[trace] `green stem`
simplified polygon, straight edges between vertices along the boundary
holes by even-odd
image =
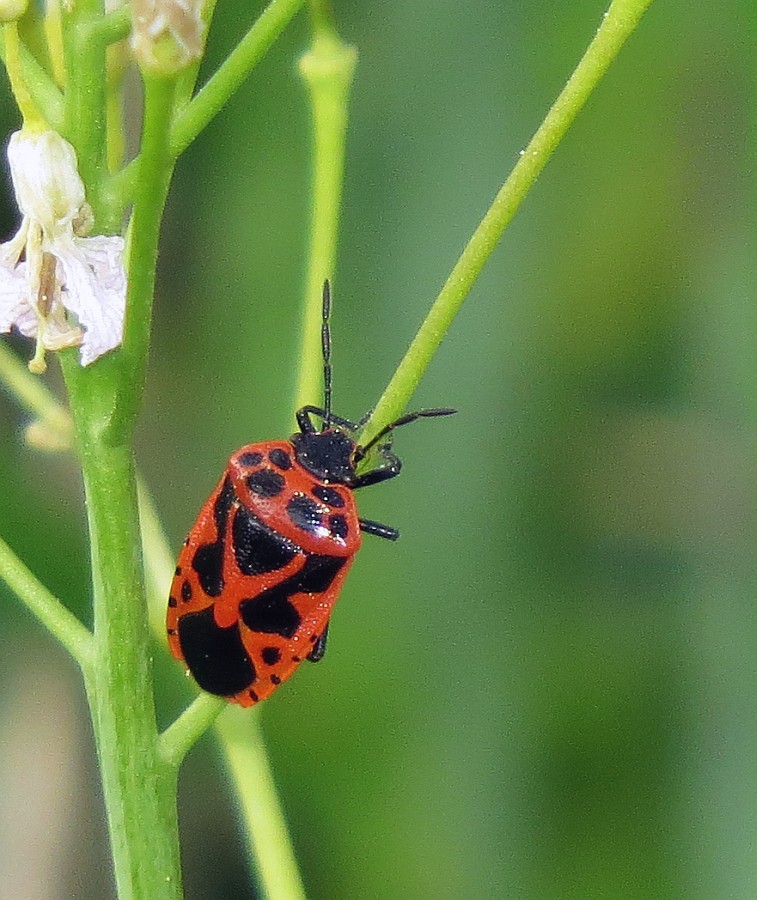
[[[57,131],[64,131],[64,107],[63,96],[53,81],[26,46],[21,42],[19,50],[21,72],[27,89],[31,95],[34,104],[41,114],[49,127]],[[6,34],[4,32],[0,44],[0,57],[5,62],[7,58]]]
[[[76,149],[80,176],[87,187],[87,199],[94,212],[100,231],[117,231],[121,222],[111,222],[103,209],[102,190],[107,174],[106,92],[107,88],[106,47],[102,43],[89,40],[90,27],[101,18],[103,0],[78,0],[69,7],[64,3],[62,21],[63,27],[66,75],[65,106],[65,135]]]
[[[113,443],[117,443],[133,429],[143,391],[150,334],[153,297],[161,221],[175,162],[168,149],[166,123],[172,115],[175,80],[145,74],[145,104],[142,145],[128,248],[128,284],[127,311],[123,343],[118,356],[125,370],[123,384],[111,422]]]
[[[13,552],[7,544],[0,538],[0,577],[36,617],[74,658],[83,670],[89,671],[92,662],[93,636],[82,624],[35,576]]]
[[[126,4],[92,21],[84,30],[86,39],[106,47],[128,37],[131,31],[132,11],[130,4]]]
[[[4,383],[9,392],[16,397],[20,404],[37,417],[49,428],[57,434],[57,446],[70,444],[72,433],[72,425],[70,417],[66,411],[51,394],[44,382],[29,372],[28,368],[4,342],[0,342],[0,382]]]
[[[166,763],[178,768],[187,753],[197,741],[208,729],[229,704],[225,699],[202,692],[195,699],[183,712],[160,736],[160,753]]]
[[[217,719],[216,733],[229,763],[230,772],[240,804],[253,869],[267,900],[297,900],[304,896],[291,843],[258,726],[249,727],[250,718],[257,719],[257,713],[229,708],[226,701],[202,692],[160,737],[160,754],[167,764],[179,766],[184,756],[209,726]],[[161,645],[165,646],[165,606],[175,561],[170,551],[149,492],[140,485],[140,511],[150,599],[151,625]]]
[[[107,194],[111,207],[122,215],[127,206],[131,203],[134,197],[139,179],[141,159],[138,155],[121,169],[113,174],[107,182],[106,187]]]
[[[377,405],[360,439],[365,444],[386,424],[401,414],[464,300],[529,190],[590,95],[636,26],[652,0],[613,0],[595,36],[577,67],[502,187],[456,263],[403,359]]]
[[[166,649],[166,605],[175,564],[175,557],[170,548],[152,495],[142,479],[138,478],[137,484],[141,526],[142,550],[145,562],[145,571],[150,629],[162,648]]]
[[[91,549],[95,646],[93,671],[85,680],[97,746],[119,900],[180,900],[181,880],[175,798],[176,771],[160,757],[154,705],[146,597],[141,557],[135,469],[131,447],[132,431],[143,387],[160,220],[172,168],[165,152],[166,126],[171,114],[171,85],[146,80],[142,171],[133,215],[128,265],[127,320],[122,348],[86,369],[81,368],[75,350],[60,354],[74,419],[85,490]],[[106,132],[106,73],[104,44],[91,40],[89,28],[101,12],[101,0],[79,0],[63,15],[67,78],[66,99],[66,128],[77,151],[80,170],[100,231],[117,230],[121,221],[104,189],[107,173]]]
[[[333,30],[320,19],[315,19],[318,23],[310,49],[300,59],[299,70],[309,89],[314,135],[314,157],[312,181],[311,229],[305,304],[301,337],[301,351],[295,407],[320,403],[320,392],[314,396],[322,376],[320,330],[322,290],[324,279],[333,277],[335,265],[344,165],[349,93],[357,60],[356,50],[342,42]]]
[[[217,728],[221,736],[223,749],[236,787],[242,813],[248,825],[252,853],[261,896],[271,900],[304,900],[305,894],[284,817],[280,806],[259,723],[259,712],[230,708],[218,719]]]
[[[95,651],[93,670],[85,680],[95,733],[119,900],[180,899],[181,891],[175,799],[175,770],[165,765],[158,751],[145,592],[139,546],[139,527],[133,457],[128,444],[112,445],[106,439],[108,432],[101,428],[97,405],[92,418],[91,390],[108,392],[110,369],[98,378],[95,370],[83,378],[75,354],[62,360],[75,420],[84,483],[91,545]]]
[[[215,73],[198,93],[181,111],[175,119],[170,141],[171,151],[174,156],[180,155],[225,105],[302,5],[305,0],[273,0]]]

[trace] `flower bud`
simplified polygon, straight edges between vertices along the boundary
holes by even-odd
[[[39,223],[44,232],[54,232],[71,223],[78,217],[85,200],[85,189],[78,172],[76,155],[72,146],[56,132],[50,130],[39,132],[23,130],[12,134],[8,147],[8,155],[13,185],[19,207],[23,215]]]

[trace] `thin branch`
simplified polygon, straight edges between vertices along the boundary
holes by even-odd
[[[199,694],[183,712],[159,737],[159,753],[166,763],[175,767],[179,766],[187,753],[226,708],[228,704],[226,700],[204,692]]]
[[[94,644],[93,635],[39,580],[0,537],[0,576],[47,630],[65,647],[83,670],[88,670],[91,663]]]
[[[301,350],[294,408],[319,401],[322,365],[320,331],[322,286],[325,278],[333,278],[335,264],[342,190],[348,111],[349,92],[357,60],[356,49],[343,43],[332,28],[320,25],[314,35],[311,47],[300,59],[299,70],[308,88],[313,131],[313,157],[311,219],[307,281],[301,339]]]
[[[48,125],[56,131],[63,132],[64,118],[64,103],[62,94],[54,82],[22,41],[20,48],[20,54],[21,68],[25,84],[31,95],[36,106]],[[6,57],[5,35],[0,42],[0,57],[5,63]]]
[[[261,895],[273,900],[305,900],[305,894],[269,762],[260,726],[260,713],[231,707],[218,719],[216,726],[221,735],[222,745],[235,785],[248,831]]]
[[[366,444],[385,425],[401,414],[465,299],[497,244],[503,232],[514,216],[525,197],[594,89],[633,31],[652,0],[613,0],[593,40],[570,78],[481,221],[454,267],[360,436],[360,444]]]
[[[175,118],[170,141],[171,152],[175,156],[180,155],[226,104],[303,4],[304,0],[273,0],[215,73],[192,100],[187,104]]]

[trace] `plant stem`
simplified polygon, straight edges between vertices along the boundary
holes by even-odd
[[[184,151],[204,128],[225,105],[302,5],[305,0],[272,0],[247,33],[201,90],[182,110],[175,120],[170,143],[172,155],[177,156]]]
[[[202,692],[195,699],[183,712],[160,736],[160,753],[166,763],[178,768],[187,753],[227,707],[228,703],[222,698]]]
[[[171,120],[175,80],[143,74],[145,89],[145,109],[140,159],[128,249],[128,268],[129,280],[124,338],[118,361],[124,366],[124,383],[128,388],[119,395],[119,402],[110,423],[113,430],[111,438],[116,444],[133,429],[143,391],[150,334],[152,307],[161,221],[175,162],[168,149],[166,122]]]
[[[343,179],[349,93],[357,60],[356,50],[342,42],[324,20],[314,16],[317,24],[310,49],[300,58],[299,69],[308,87],[313,121],[314,143],[310,242],[305,302],[300,343],[301,348],[295,408],[308,404],[319,405],[322,365],[320,331],[322,307],[321,300],[324,279],[333,277],[334,272]]]
[[[366,443],[386,424],[401,414],[463,302],[512,218],[559,143],[650,4],[653,0],[613,0],[595,36],[575,70],[499,192],[456,263],[403,359],[377,405],[360,438],[360,443]]]
[[[78,0],[70,8],[64,3],[62,19],[66,70],[65,111],[65,135],[76,150],[79,172],[87,188],[87,199],[94,212],[99,227],[107,232],[117,232],[120,222],[111,222],[103,209],[102,190],[107,173],[106,94],[107,87],[106,50],[105,45],[88,39],[90,25],[101,15],[102,0]]]
[[[72,428],[70,416],[52,395],[42,380],[30,373],[28,369],[3,341],[0,345],[0,382],[4,383],[9,392],[30,412],[39,417],[47,426],[55,431],[59,437],[59,443],[70,443]]]
[[[64,123],[64,107],[62,95],[58,88],[25,45],[21,41],[19,51],[21,72],[25,84],[33,99],[35,105],[48,125],[53,129],[62,132]],[[0,43],[0,57],[5,62],[7,58],[7,46],[5,32]]]
[[[259,721],[260,712],[228,708],[215,724],[222,738],[222,746],[236,787],[244,818],[248,826],[260,895],[268,900],[305,900],[305,894],[294,853],[276,791],[275,783],[268,760]]]
[[[182,898],[175,800],[175,770],[165,765],[158,752],[146,605],[139,547],[138,517],[133,459],[129,446],[109,446],[103,439],[103,431],[89,429],[87,396],[76,381],[69,378],[84,480],[91,545],[95,647],[94,667],[85,681],[94,725],[119,900],[178,900]]]
[[[132,13],[130,5],[126,4],[92,21],[85,31],[87,39],[106,46],[128,37],[131,29]]]
[[[0,537],[0,577],[36,617],[41,623],[68,651],[83,670],[89,670],[92,660],[93,636],[82,624],[36,577],[15,554],[7,544]]]

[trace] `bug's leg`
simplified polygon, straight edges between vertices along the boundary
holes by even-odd
[[[329,624],[327,623],[326,627],[320,636],[319,636],[307,658],[311,663],[319,662],[325,654],[327,643]]]
[[[304,406],[297,410],[296,414],[296,418],[299,429],[304,434],[310,434],[317,433],[317,430],[311,419],[311,415],[323,415],[325,411],[313,406]]]
[[[375,468],[368,471],[356,477],[355,481],[351,486],[353,490],[364,487],[373,485],[397,476],[400,472],[402,467],[402,461],[387,449],[382,452],[382,463]]]
[[[399,532],[396,528],[363,518],[359,518],[359,522],[360,530],[368,534],[389,540],[396,541],[399,537]]]
[[[325,424],[326,410],[313,406],[304,406],[297,411],[296,415],[296,419],[301,432],[307,434],[318,433],[318,430],[311,420],[311,416],[318,416]],[[359,424],[343,418],[334,414],[330,414],[330,420],[331,425],[336,425],[350,432],[354,432],[359,428]]]

